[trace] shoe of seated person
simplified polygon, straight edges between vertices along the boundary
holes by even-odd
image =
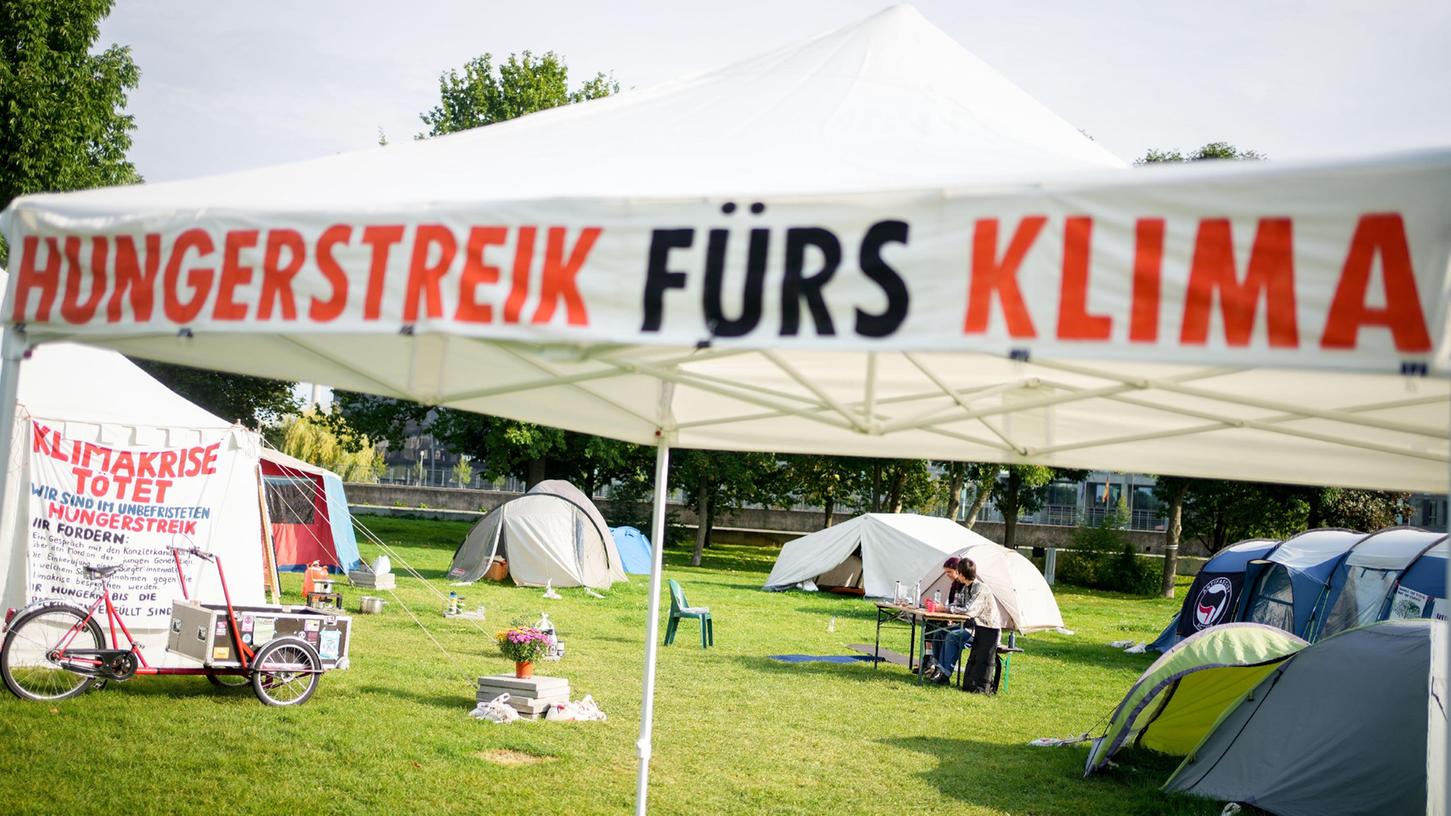
[[[944,670],[939,666],[935,666],[933,673],[930,677],[931,681],[939,685],[946,685],[950,684],[952,675]]]

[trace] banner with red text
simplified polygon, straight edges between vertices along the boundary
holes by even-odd
[[[1448,370],[1448,259],[1451,255],[1451,154],[1340,166],[1100,173],[1079,181],[989,189],[792,197],[736,196],[678,200],[487,201],[472,205],[401,202],[388,211],[226,210],[71,214],[21,199],[8,215],[13,264],[5,315],[39,337],[201,334],[446,334],[552,343],[876,350],[980,351],[1031,358],[1072,357],[1422,373]]]
[[[27,595],[32,598],[61,598],[87,607],[98,595],[100,582],[86,578],[82,566],[123,565],[108,581],[114,602],[129,628],[140,633],[165,628],[173,599],[182,597],[172,546],[208,549],[215,532],[226,532],[221,512],[229,497],[237,453],[223,437],[182,448],[121,447],[67,438],[42,421],[32,421],[29,454],[29,553],[27,561]],[[193,557],[181,556],[189,589],[195,594],[203,571],[214,569]],[[248,549],[261,551],[254,532]],[[246,598],[256,597],[258,591],[248,588]]]

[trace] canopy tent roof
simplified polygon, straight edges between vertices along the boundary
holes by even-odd
[[[1304,640],[1274,627],[1250,623],[1231,623],[1196,632],[1164,653],[1137,680],[1114,711],[1103,735],[1093,741],[1085,766],[1085,776],[1095,772],[1129,742],[1168,754],[1185,755],[1200,742],[1225,712],[1281,662],[1307,645]]]
[[[1267,163],[1130,170],[999,76],[907,7],[895,7],[861,23],[715,72],[442,138],[204,179],[18,198],[0,219],[27,283],[8,288],[6,316],[24,323],[32,343],[75,336],[140,357],[311,382],[530,421],[648,444],[660,438],[684,447],[1011,462],[1375,488],[1439,490],[1447,485],[1449,381],[1411,375],[1447,370],[1446,271],[1451,248],[1451,152],[1323,165]],[[150,307],[120,289],[124,264],[157,270]],[[112,267],[99,292],[76,292],[96,260]],[[1291,290],[1271,279],[1293,263]],[[1372,274],[1389,262],[1409,279]],[[80,259],[75,275],[61,274],[65,256]]]
[[[0,217],[17,269],[5,296],[6,332],[29,343],[79,338],[144,358],[313,382],[665,446],[1009,462],[1390,489],[1439,490],[1447,487],[1451,354],[1451,150],[1345,162],[1128,170],[993,74],[909,8],[894,8],[858,24],[714,73],[446,138],[195,181],[17,198]],[[655,618],[652,610],[641,746],[648,761]],[[13,355],[0,384],[14,384]]]

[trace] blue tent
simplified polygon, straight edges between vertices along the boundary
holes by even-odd
[[[1284,541],[1263,559],[1250,562],[1246,571],[1246,583],[1250,588],[1245,594],[1244,612],[1240,620],[1271,625],[1301,637],[1306,635],[1314,617],[1326,595],[1331,576],[1344,557],[1366,534],[1340,529],[1321,529],[1304,532]]]
[[[1215,554],[1201,568],[1185,597],[1180,611],[1148,649],[1164,652],[1184,638],[1210,626],[1237,620],[1236,613],[1242,605],[1246,568],[1252,562],[1264,558],[1278,546],[1279,542],[1265,539],[1249,539],[1232,545]]]
[[[1425,550],[1403,573],[1392,594],[1386,617],[1392,619],[1401,618],[1436,617],[1437,613],[1445,614],[1447,560],[1451,555],[1451,546],[1443,533],[1440,539]]]
[[[1385,619],[1390,611],[1392,597],[1405,571],[1436,543],[1445,540],[1446,535],[1409,527],[1393,527],[1380,530],[1362,539],[1340,562],[1331,576],[1326,596],[1315,617],[1315,623],[1309,639],[1314,640],[1348,629]],[[1420,612],[1425,600],[1423,593],[1416,611]],[[1407,598],[1415,598],[1411,590],[1401,594]]]
[[[646,535],[636,528],[631,526],[611,527],[611,532],[621,559],[624,571],[630,574],[650,574],[652,561],[651,545]]]

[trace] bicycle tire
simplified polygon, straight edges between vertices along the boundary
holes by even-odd
[[[258,650],[251,663],[253,667],[251,678],[254,691],[259,700],[268,706],[292,706],[304,704],[316,690],[321,670],[321,660],[314,648],[304,640],[294,637],[282,637],[270,641]]]
[[[47,633],[40,631],[43,626],[53,636],[64,635],[74,623],[65,623],[66,619],[87,622],[84,631],[89,633],[94,643],[83,643],[84,634],[78,634],[72,645],[78,648],[105,649],[104,634],[94,618],[88,619],[83,611],[63,603],[42,605],[20,616],[8,627],[0,653],[0,676],[8,690],[21,699],[39,702],[54,702],[79,695],[94,685],[97,678],[76,673],[57,666],[53,669],[45,669],[45,677],[27,670],[36,670],[37,653],[42,653],[55,645],[47,640]],[[35,633],[27,635],[27,629]]]

